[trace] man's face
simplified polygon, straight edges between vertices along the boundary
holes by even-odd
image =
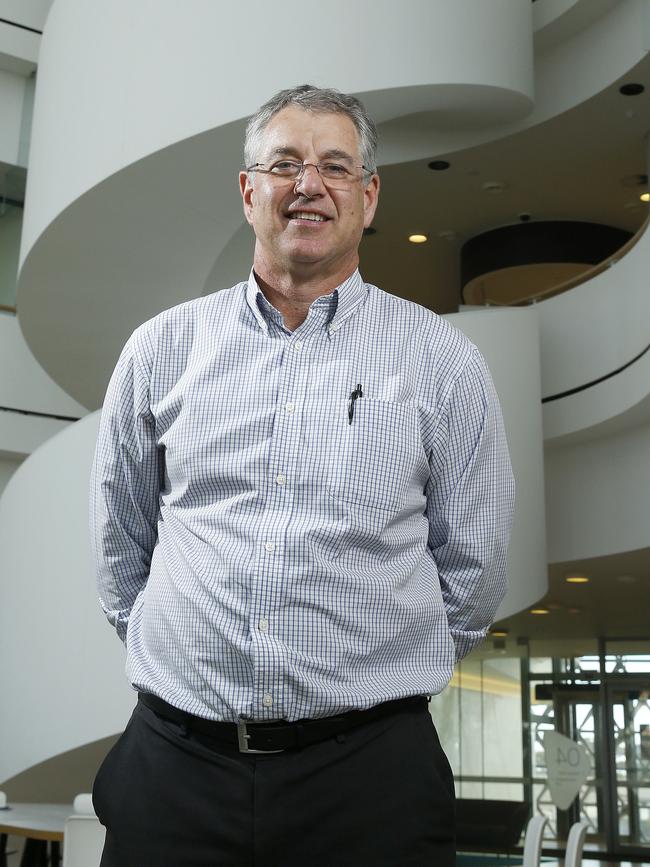
[[[313,166],[306,167],[300,180],[296,181],[261,172],[240,174],[240,184],[246,218],[256,232],[255,266],[273,273],[300,273],[326,276],[350,273],[358,264],[358,247],[364,228],[370,225],[377,203],[379,180],[376,175],[365,185],[360,167],[359,141],[355,126],[346,115],[334,113],[313,113],[291,105],[275,115],[265,129],[256,159],[266,168],[283,158],[315,164],[329,160],[350,165],[356,179],[344,187],[328,186]]]

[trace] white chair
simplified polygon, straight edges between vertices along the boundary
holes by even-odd
[[[572,825],[569,832],[564,863],[564,867],[581,867],[582,861],[582,852],[587,831],[589,826],[586,822],[579,821]]]
[[[88,793],[80,793],[74,798],[73,805],[73,813],[78,814],[94,816],[95,812],[92,800],[92,794]]]
[[[542,815],[537,815],[529,820],[525,833],[523,859],[523,867],[539,867],[541,858],[542,843],[544,832],[548,819]]]
[[[63,855],[62,867],[99,867],[105,839],[105,829],[100,823],[93,810],[91,794],[81,794],[76,797],[73,805],[74,813],[66,819],[64,828]]]

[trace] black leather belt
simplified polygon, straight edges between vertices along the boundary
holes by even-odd
[[[188,713],[176,708],[153,694],[140,692],[138,699],[158,716],[182,726],[189,732],[195,732],[238,747],[243,753],[271,753],[304,746],[330,738],[361,725],[402,710],[427,707],[427,696],[414,696],[386,702],[364,710],[354,710],[336,716],[291,722],[280,720],[265,722],[240,720],[237,724],[208,720]]]

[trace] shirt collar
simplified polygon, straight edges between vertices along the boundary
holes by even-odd
[[[324,324],[330,336],[338,330],[343,322],[353,313],[367,295],[367,289],[357,268],[352,274],[328,295],[317,298],[310,306],[310,310],[315,307],[327,307],[328,311]],[[265,334],[269,335],[269,321],[274,319],[278,324],[282,323],[282,316],[268,300],[260,288],[252,268],[246,287],[246,300],[258,324]]]

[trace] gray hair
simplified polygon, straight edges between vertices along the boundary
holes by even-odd
[[[252,116],[247,124],[244,143],[244,161],[246,167],[251,166],[257,161],[262,136],[266,127],[275,114],[289,106],[294,105],[304,110],[319,113],[340,113],[350,118],[358,133],[360,145],[360,155],[363,165],[374,172],[376,167],[377,128],[358,98],[333,89],[318,88],[312,85],[305,84],[300,86],[280,91],[264,104]]]

